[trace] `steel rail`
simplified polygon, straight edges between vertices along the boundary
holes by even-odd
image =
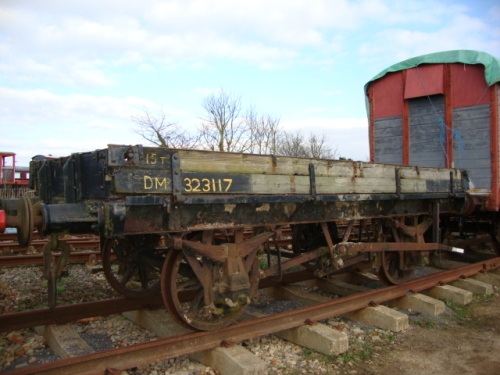
[[[0,256],[0,267],[24,266],[35,265],[43,265],[43,254],[29,254],[25,255]],[[91,251],[87,252],[81,252],[71,253],[68,262],[72,263],[81,262],[87,262],[93,259],[97,260],[101,259],[101,253],[98,251]],[[54,253],[53,256],[56,261],[61,254]]]
[[[156,299],[140,300],[136,300],[124,298],[116,298],[70,305],[57,306],[53,309],[45,308],[20,312],[9,313],[0,315],[0,331],[9,331],[38,326],[52,324],[60,324],[85,318],[108,315],[143,308],[164,306],[160,295]],[[312,271],[305,270],[284,274],[281,280],[276,280],[272,278],[267,278],[260,281],[259,288],[265,288],[273,286],[285,285],[294,282],[298,282],[312,279],[315,277]]]
[[[404,296],[409,292],[418,292],[441,284],[450,282],[462,277],[468,277],[480,272],[500,267],[500,257],[488,260],[414,280],[401,285],[393,286],[372,290],[322,303],[264,317],[246,321],[212,332],[196,332],[157,340],[125,347],[58,361],[13,371],[11,375],[32,374],[66,374],[70,373],[87,374],[101,374],[123,370],[198,351],[216,348],[225,343],[237,342],[299,326],[311,321],[315,321],[357,310]]]
[[[0,331],[13,330],[52,324],[60,324],[85,318],[107,315],[144,308],[148,308],[159,307],[163,305],[161,297],[155,299],[145,300],[134,300],[121,297],[93,302],[87,302],[71,305],[66,305],[58,306],[52,309],[47,308],[4,314],[0,315]]]
[[[9,251],[16,253],[20,253],[25,252],[31,249],[42,250],[47,241],[46,239],[31,241],[30,245],[22,247],[17,241],[10,241],[0,242],[0,248],[2,252]],[[99,249],[100,246],[100,242],[99,238],[74,238],[68,239],[60,238],[69,244],[71,248],[86,249]]]

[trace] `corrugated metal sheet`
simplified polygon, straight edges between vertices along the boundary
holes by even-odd
[[[444,146],[441,139],[441,132],[442,126],[439,118],[444,119],[444,95],[435,95],[428,98],[427,97],[410,99],[409,104],[410,145],[410,156],[409,161],[410,165],[417,166],[445,167],[445,153]]]
[[[468,170],[472,182],[475,188],[480,188],[489,189],[491,185],[491,156],[489,147],[490,139],[490,104],[458,108],[453,110],[453,126],[456,133],[454,141],[454,167]]]
[[[374,161],[378,163],[397,164],[403,164],[402,154],[403,156],[402,125],[402,116],[393,116],[375,120],[375,154],[376,160]]]

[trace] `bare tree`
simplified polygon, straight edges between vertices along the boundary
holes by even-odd
[[[203,100],[202,105],[206,112],[206,118],[202,118],[202,123],[200,131],[200,135],[210,149],[214,151],[229,152],[245,152],[250,148],[249,130],[241,116],[241,97],[233,94],[221,88],[219,91],[208,96]]]
[[[316,158],[333,159],[336,157],[337,150],[332,150],[327,144],[327,136],[323,133],[320,137],[312,133],[311,132],[306,146],[305,147],[307,151],[308,156],[312,158]]]
[[[253,107],[250,107],[246,116],[246,121],[250,131],[250,137],[251,145],[249,150],[251,153],[262,154],[278,154],[278,145],[281,134],[281,130],[279,124],[280,119],[278,117],[274,117],[270,115],[265,115],[259,116]]]
[[[318,158],[334,159],[336,156],[336,150],[332,150],[327,144],[327,138],[325,134],[318,136],[310,132],[309,138],[305,140],[300,131],[292,132],[283,132],[278,149],[278,154],[285,156]]]
[[[296,131],[295,133],[285,131],[280,138],[280,141],[278,147],[278,154],[283,156],[304,157],[308,157],[307,151],[304,145],[303,141],[303,137],[300,131]]]
[[[184,148],[191,149],[196,148],[198,141],[195,137],[191,135],[176,123],[166,121],[166,115],[161,111],[158,117],[151,114],[148,109],[144,108],[143,110],[143,114],[136,116],[132,116],[132,121],[136,123],[139,127],[134,131],[147,141],[152,143],[157,146],[172,148]]]

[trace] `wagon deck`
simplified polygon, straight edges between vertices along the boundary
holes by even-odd
[[[461,210],[468,182],[466,173],[457,169],[412,167],[357,162],[215,152],[112,145],[106,149],[85,153],[77,153],[65,158],[34,161],[31,166],[32,185],[44,203],[44,231],[48,233],[62,228],[69,212],[74,211],[87,219],[80,227],[73,225],[70,231],[97,231],[106,237],[118,237],[126,234],[189,230],[213,227],[229,227],[249,225],[283,224],[390,216],[406,213],[416,214],[429,211],[431,201],[441,203],[441,210],[457,212]],[[64,213],[61,207],[55,204],[64,204]]]

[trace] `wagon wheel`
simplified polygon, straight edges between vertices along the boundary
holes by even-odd
[[[165,306],[172,317],[179,323],[189,328],[199,330],[216,330],[227,326],[236,321],[243,313],[258,289],[259,273],[259,260],[255,257],[248,275],[251,288],[233,292],[229,291],[222,278],[224,263],[215,262],[199,256],[194,259],[206,272],[209,285],[204,289],[202,284],[191,267],[183,250],[172,250],[167,254],[162,271],[161,290]],[[213,291],[213,303],[210,307],[206,305],[205,301],[207,290]],[[250,254],[249,257],[256,254]]]
[[[20,223],[17,229],[17,236],[18,242],[20,246],[27,246],[31,243],[32,239],[33,231],[34,227],[32,210],[33,212],[33,206],[30,197],[23,197],[19,199],[17,206],[17,216]]]
[[[163,250],[158,249],[158,245],[160,236],[156,235],[141,235],[139,236],[128,236],[123,239],[107,239],[104,244],[102,252],[103,267],[106,278],[109,283],[117,292],[126,297],[135,299],[152,297],[160,293],[160,273],[164,259]]]
[[[379,279],[387,284],[399,285],[410,279],[416,266],[416,260],[414,256],[411,252],[394,251],[386,252],[380,252],[381,260],[381,264],[378,273]],[[403,255],[403,262],[399,261]]]

